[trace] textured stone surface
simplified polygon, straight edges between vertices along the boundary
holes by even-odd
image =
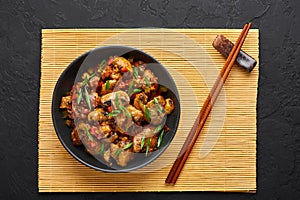
[[[129,1],[113,0],[99,1],[76,0],[70,1],[48,0],[33,1],[19,0],[14,1],[0,0],[0,86],[0,131],[0,162],[1,178],[0,199],[64,199],[68,197],[74,199],[105,199],[109,198],[128,199],[232,199],[300,199],[300,54],[300,16],[300,3],[296,0],[251,0],[247,1],[237,0],[232,1],[218,0],[195,1],[191,0],[184,1],[158,0]],[[258,97],[258,129],[257,194],[246,194],[204,193],[200,192],[184,193],[88,194],[37,194],[37,144],[39,79],[40,75],[40,43],[41,28],[92,27],[160,27],[205,28],[241,28],[244,23],[251,20],[254,28],[260,28],[260,71]]]

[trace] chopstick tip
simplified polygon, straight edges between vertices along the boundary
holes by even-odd
[[[175,184],[176,183],[169,182],[165,182],[165,185],[168,186],[174,186]]]

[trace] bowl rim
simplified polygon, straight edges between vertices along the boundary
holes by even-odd
[[[82,54],[73,60],[64,70],[59,76],[56,83],[52,94],[51,113],[53,125],[57,136],[58,136],[60,142],[70,155],[72,155],[76,160],[85,165],[95,170],[105,172],[115,173],[128,172],[136,170],[141,168],[149,164],[161,156],[166,149],[167,149],[174,138],[176,134],[179,124],[181,113],[179,93],[176,84],[174,80],[168,71],[161,63],[148,53],[134,47],[129,46],[113,45],[107,46],[102,46],[94,48]],[[120,169],[107,169],[95,166],[85,161],[76,155],[67,145],[62,137],[57,124],[56,125],[54,110],[54,100],[55,94],[59,88],[59,84],[61,83],[63,78],[77,61],[87,56],[92,52],[97,50],[106,49],[108,48],[118,48],[127,49],[130,51],[137,51],[150,57],[155,63],[159,64],[164,71],[171,83],[174,87],[175,91],[173,92],[177,99],[178,103],[177,107],[178,107],[178,115],[175,120],[175,125],[174,132],[165,146],[161,148],[159,152],[154,156],[143,163],[139,165],[130,168]]]

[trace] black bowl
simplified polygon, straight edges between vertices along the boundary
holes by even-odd
[[[82,163],[94,169],[107,172],[126,172],[140,168],[148,164],[161,155],[171,142],[176,132],[178,126],[180,115],[180,107],[178,91],[172,78],[168,72],[159,62],[149,55],[135,48],[124,46],[107,46],[94,49],[82,55],[73,61],[63,72],[57,82],[53,93],[52,106],[52,117],[54,126],[59,139],[67,151],[75,158]],[[122,56],[126,58],[132,57],[136,60],[141,60],[147,63],[154,63],[146,67],[150,68],[159,79],[159,84],[163,85],[169,89],[165,96],[169,97],[174,101],[175,107],[174,111],[167,117],[166,125],[170,128],[170,131],[165,134],[160,148],[147,156],[143,153],[137,153],[133,161],[132,161],[125,167],[111,167],[101,162],[86,152],[84,147],[77,147],[73,145],[71,138],[71,129],[65,125],[65,120],[62,116],[62,112],[59,108],[61,98],[71,89],[78,74],[82,74],[87,68],[80,66],[95,66],[99,60],[106,59],[110,56],[116,56],[114,55]],[[89,59],[85,58],[89,57]]]

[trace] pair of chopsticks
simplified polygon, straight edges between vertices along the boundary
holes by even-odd
[[[188,135],[176,160],[173,165],[164,183],[171,184],[175,184],[189,155],[208,117],[211,110],[217,99],[228,76],[237,57],[246,38],[252,23],[247,23],[244,27],[238,38],[227,59],[216,80],[199,113],[195,121],[193,126]]]

